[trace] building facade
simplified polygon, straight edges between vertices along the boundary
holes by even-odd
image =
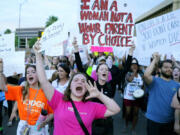
[[[180,0],[164,0],[164,1],[155,7],[153,8],[149,11],[143,14],[135,20],[135,22],[136,24],[150,19],[154,18],[159,16],[170,12],[175,10],[180,9]]]
[[[29,43],[28,45],[29,40],[34,39],[32,38],[37,38],[39,36],[39,32],[45,31],[44,30],[44,28],[21,28],[19,29],[20,28],[16,29],[16,32],[15,32],[18,38],[18,44],[17,48],[18,48],[22,49],[20,48],[28,49],[29,47]]]

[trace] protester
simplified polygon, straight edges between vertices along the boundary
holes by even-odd
[[[71,101],[72,100],[77,108],[77,109],[82,120],[90,135],[92,133],[91,129],[93,120],[95,119],[107,117],[114,115],[120,111],[119,107],[114,100],[106,96],[98,90],[95,84],[94,83],[94,87],[89,81],[89,85],[87,82],[86,76],[85,75],[81,73],[77,73],[73,75],[69,82],[69,84],[66,90],[64,95],[58,92],[53,87],[48,81],[45,74],[43,67],[42,58],[41,54],[37,52],[40,50],[39,43],[38,41],[34,46],[34,50],[36,54],[37,70],[38,75],[39,77],[40,83],[49,101],[50,106],[51,106],[54,111],[54,135],[67,135],[72,134],[70,135],[84,134],[84,132],[78,122],[72,108]],[[99,99],[100,101],[104,103],[104,105],[97,103],[92,102],[86,100],[91,98],[95,98],[95,97]],[[88,92],[88,97],[87,95]]]
[[[18,85],[18,82],[20,75],[15,72],[14,75],[7,77],[7,79],[6,79],[8,84],[13,85]],[[13,123],[12,123],[11,119],[10,119],[13,107],[14,103],[14,101],[8,100],[7,99],[8,107],[8,117],[9,119],[7,125],[9,127],[11,127]]]
[[[180,85],[176,82],[172,80],[172,61],[168,60],[162,61],[160,67],[160,77],[155,77],[151,75],[155,66],[159,61],[160,57],[158,53],[154,53],[153,55],[153,59],[151,63],[147,68],[144,74],[144,79],[147,86],[147,90],[149,94],[148,99],[147,111],[146,115],[147,119],[147,134],[150,135],[173,135],[174,117],[174,110],[170,105],[173,97],[176,92],[180,87]]]
[[[3,102],[5,99],[5,93],[2,91],[0,91],[0,135],[3,135],[4,132],[2,131],[4,131],[2,123],[3,121],[3,115],[2,117],[3,113]]]
[[[174,131],[179,135],[180,135],[180,98],[178,92],[174,95],[173,100],[171,106],[176,109],[175,112],[175,116]],[[173,80],[179,83],[180,85],[180,69],[178,67],[174,67],[173,72]]]
[[[97,65],[95,65],[97,69],[97,67],[98,64],[106,63],[106,59],[105,56],[100,56],[97,60]],[[92,70],[91,76],[96,82],[98,79],[96,71],[96,68],[93,72]],[[107,79],[108,82],[112,80],[112,76],[110,70],[108,73],[108,81]]]
[[[180,83],[180,69],[177,67],[176,66],[173,70],[173,75],[172,73],[173,77],[173,80],[179,83]]]
[[[94,80],[94,78],[88,76],[88,81],[89,79],[92,83],[93,82],[95,81],[98,89],[99,91],[103,91],[103,93],[107,96],[111,98],[114,98],[115,93],[116,89],[116,85],[121,81],[121,76],[123,76],[124,75],[120,73],[122,72],[118,72],[116,75],[120,78],[118,79],[113,78],[115,79],[108,81],[108,75],[109,71],[108,67],[106,63],[101,63],[96,67],[97,80]],[[96,120],[93,125],[93,135],[106,135],[113,134],[113,121],[112,117],[107,118],[109,119],[103,120]],[[73,43],[75,51],[75,61],[77,65],[79,71],[85,73],[86,73],[82,66],[81,58],[80,58],[78,45],[76,39],[77,38],[75,38]],[[132,58],[133,50],[134,52],[134,47],[132,47],[129,52],[127,63],[130,63]],[[91,99],[95,102],[99,102],[102,103],[97,99]]]
[[[42,89],[41,90],[40,83],[39,85],[36,69],[37,68],[33,65],[27,65],[25,72],[27,82],[25,86],[26,87],[18,86],[13,86],[7,85],[6,87],[5,80],[3,74],[3,62],[1,58],[0,61],[0,89],[5,91],[6,99],[11,100],[17,101],[18,106],[18,110],[20,119],[17,129],[17,135],[21,135],[27,127],[29,130],[29,134],[32,135],[36,134],[37,135],[44,135],[44,131],[43,129],[39,131],[37,130],[35,125],[38,118],[41,112],[41,109],[45,109],[50,113],[52,113],[52,111],[50,107],[48,106],[46,97],[45,96]],[[43,122],[48,122],[46,121],[45,121]]]
[[[126,76],[126,84],[124,92],[124,98],[125,112],[125,118],[126,126],[125,131],[128,131],[128,121],[130,120],[131,112],[132,114],[132,126],[131,131],[132,129],[132,135],[134,135],[136,134],[135,129],[138,119],[139,110],[140,104],[140,102],[134,98],[133,94],[136,90],[141,89],[142,89],[143,84],[143,80],[141,76],[138,62],[136,58],[133,58],[132,61],[131,65],[131,69]]]
[[[63,94],[64,94],[64,92],[68,85],[69,81],[70,68],[69,67],[67,64],[62,63],[58,65],[58,74],[57,79],[52,82],[52,86],[57,90]]]

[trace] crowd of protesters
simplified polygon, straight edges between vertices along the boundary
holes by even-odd
[[[136,126],[138,122],[139,111],[144,111],[147,119],[147,135],[176,135],[180,134],[180,64],[173,56],[169,59],[165,58],[161,60],[160,55],[156,52],[152,54],[151,64],[147,67],[140,65],[137,59],[133,55],[135,48],[135,44],[130,48],[128,55],[120,59],[116,57],[111,53],[107,54],[103,53],[99,53],[97,57],[94,53],[87,54],[88,62],[84,65],[81,59],[78,44],[75,37],[72,44],[74,48],[74,53],[67,56],[58,56],[50,57],[40,53],[41,45],[38,39],[33,48],[34,52],[25,58],[26,69],[25,70],[25,76],[19,75],[16,74],[10,77],[6,77],[3,72],[3,59],[0,58],[0,135],[3,135],[2,117],[3,101],[8,100],[8,108],[7,112],[9,117],[8,126],[12,126],[13,119],[19,117],[19,121],[17,129],[17,135],[21,135],[25,133],[25,129],[28,129],[30,135],[47,135],[48,130],[44,130],[50,122],[53,121],[54,131],[53,135],[113,135],[113,120],[112,116],[118,113],[122,110],[125,123],[123,133],[118,133],[121,134],[128,132],[129,122],[132,122],[131,133],[132,135],[136,135]],[[119,106],[114,100],[116,90],[119,90],[118,94],[122,92],[123,98],[123,104],[122,109]],[[37,127],[37,123],[38,119],[41,114],[42,109],[47,110],[48,114],[45,120]],[[45,70],[55,70],[51,78],[46,78]],[[133,96],[136,90],[141,90],[144,92],[141,97]]]

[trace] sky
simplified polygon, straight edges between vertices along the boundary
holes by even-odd
[[[59,20],[63,20],[65,23],[71,27],[74,24],[77,17],[80,5],[79,2],[81,0],[1,0],[0,5],[0,34],[1,34],[8,28],[12,30],[13,32],[17,28],[19,28],[19,13],[21,13],[20,18],[20,28],[31,27],[44,27],[47,20],[49,16],[57,16]],[[134,16],[135,19],[144,13],[156,6],[164,0],[120,0],[127,4],[127,7],[132,9],[134,13],[133,12]],[[20,3],[22,3],[21,10],[21,12],[19,12]]]

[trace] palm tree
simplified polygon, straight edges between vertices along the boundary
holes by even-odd
[[[49,26],[58,20],[58,17],[54,16],[50,16],[46,22],[45,28],[46,27],[48,27]]]

